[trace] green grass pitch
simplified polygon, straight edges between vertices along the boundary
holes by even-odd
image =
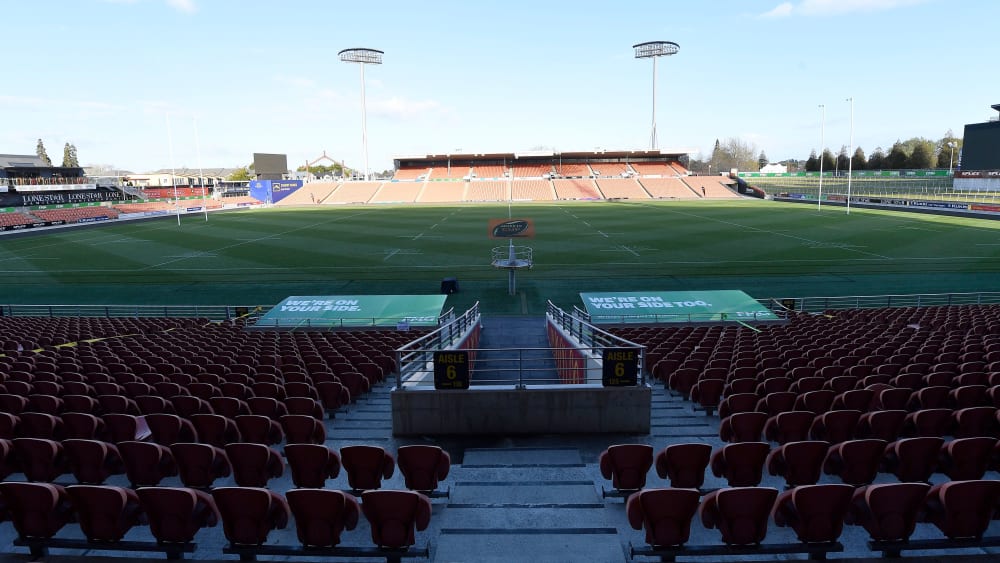
[[[0,237],[0,302],[7,304],[204,304],[271,305],[290,295],[408,294],[437,293],[442,277],[457,277],[462,291],[449,297],[447,305],[462,311],[477,300],[488,314],[541,314],[548,299],[565,308],[578,304],[580,291],[740,289],[755,297],[827,296],[994,291],[1000,288],[1000,222],[930,215],[843,208],[743,200],[739,201],[512,204],[511,216],[535,221],[537,236],[515,242],[534,248],[535,268],[517,274],[518,294],[508,296],[506,273],[490,267],[491,249],[507,242],[487,238],[488,219],[508,217],[508,205],[384,206],[263,209],[182,217],[180,227],[173,218],[34,233],[24,237]]]

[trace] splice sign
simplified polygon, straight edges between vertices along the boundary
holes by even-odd
[[[280,306],[280,310],[284,312],[309,312],[328,311],[353,312],[361,311],[359,301],[354,299],[349,299],[327,300],[313,299],[311,300],[288,300]]]
[[[702,300],[668,301],[659,296],[645,295],[641,296],[621,296],[599,297],[587,297],[587,306],[597,309],[630,309],[663,308],[706,307],[710,305]]]

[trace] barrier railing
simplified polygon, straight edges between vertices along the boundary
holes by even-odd
[[[8,316],[59,317],[170,317],[203,318],[211,320],[229,320],[244,316],[256,310],[256,306],[181,305],[158,306],[146,305],[38,305],[8,304],[0,306],[0,315]]]
[[[601,358],[603,350],[609,348],[633,348],[639,350],[639,384],[645,384],[647,371],[645,364],[645,346],[633,342],[604,330],[590,323],[587,312],[575,306],[572,313],[566,312],[548,300],[546,314],[550,322],[563,332],[568,339],[576,341],[579,345],[576,349],[582,357],[595,361]],[[572,365],[564,366],[560,369],[573,369]]]
[[[395,350],[396,364],[399,368],[396,375],[396,388],[402,388],[404,383],[407,379],[424,373],[433,361],[433,352],[454,348],[478,326],[481,320],[478,301],[457,319],[454,315],[454,308],[450,309],[441,316],[439,328]],[[431,366],[431,382],[433,385],[433,366]]]
[[[802,312],[820,312],[825,310],[894,307],[912,307],[960,305],[1000,304],[1000,292],[977,292],[971,293],[908,294],[870,296],[792,297],[772,300],[781,306],[791,310]]]

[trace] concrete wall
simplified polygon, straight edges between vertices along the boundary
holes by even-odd
[[[515,389],[508,387],[487,387],[464,390],[394,390],[391,394],[394,435],[566,433],[649,433],[650,427],[652,389],[644,386],[609,388],[590,385],[545,388]]]

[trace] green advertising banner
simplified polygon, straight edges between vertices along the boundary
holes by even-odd
[[[436,326],[447,295],[361,295],[357,296],[290,296],[266,313],[255,325],[262,327],[350,327],[373,326],[393,327],[404,326]]]
[[[594,324],[714,322],[725,321],[773,321],[779,319],[776,315],[744,292],[736,290],[717,290],[711,291],[634,292],[580,293],[581,298]]]

